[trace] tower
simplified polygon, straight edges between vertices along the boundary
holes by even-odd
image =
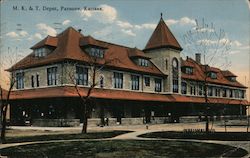
[[[180,45],[162,18],[162,14],[161,12],[161,17],[159,22],[153,33],[150,38],[145,47],[144,52],[150,57],[152,62],[166,75],[169,76],[164,80],[163,84],[164,86],[164,92],[181,93],[181,66],[180,53],[182,49]]]

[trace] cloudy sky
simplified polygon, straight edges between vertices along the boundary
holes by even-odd
[[[246,0],[160,0],[151,1],[149,0],[141,1],[137,0],[117,1],[104,1],[62,0],[5,0],[1,2],[1,55],[3,60],[7,53],[14,54],[17,60],[31,53],[30,47],[48,35],[54,36],[70,26],[81,30],[84,35],[90,35],[98,39],[107,41],[131,47],[136,47],[143,49],[157,24],[159,21],[161,11],[163,14],[163,18],[181,45],[184,49],[183,56],[187,55],[192,57],[192,53],[186,51],[183,39],[184,34],[195,26],[195,19],[200,20],[204,18],[207,23],[213,23],[216,28],[223,28],[227,35],[227,38],[232,41],[232,46],[229,55],[232,65],[229,69],[239,76],[239,80],[244,84],[249,82],[249,55],[250,17],[248,1]],[[91,8],[102,8],[102,11],[86,11],[84,7]],[[65,8],[69,8],[74,10],[65,10]]]

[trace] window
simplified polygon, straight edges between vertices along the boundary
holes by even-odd
[[[220,89],[219,88],[215,88],[215,96],[220,97]]]
[[[35,54],[35,57],[42,57],[46,56],[49,51],[49,49],[44,47],[40,47],[42,48],[38,48],[34,50]]]
[[[121,88],[122,90],[123,86],[123,74],[122,73],[114,72],[114,88]]]
[[[178,69],[178,61],[175,57],[174,59],[173,57],[172,66],[174,69]]]
[[[150,86],[150,77],[144,77],[145,86]]]
[[[181,90],[182,94],[187,94],[187,86],[186,82],[182,82],[181,85],[182,85],[182,89]]]
[[[139,90],[139,76],[135,75],[131,75],[131,81],[132,85],[131,89],[134,90]]]
[[[171,90],[175,93],[178,93],[179,91],[179,87],[178,89],[179,86],[179,82],[178,84],[179,80],[178,77],[179,79],[179,74],[178,70],[179,72],[178,64],[178,60],[175,58],[173,58],[172,62],[172,66],[173,80],[172,79],[173,90]]]
[[[47,84],[50,85],[57,85],[57,79],[58,81],[57,72],[57,67],[50,67],[52,68],[47,68]]]
[[[236,81],[236,77],[234,76],[230,77],[228,77],[228,80],[232,82],[235,82]]]
[[[231,88],[229,91],[229,97],[232,98],[233,96],[233,90]]]
[[[192,75],[190,74],[193,74],[193,68],[191,67],[185,67],[184,69],[184,73]]]
[[[104,58],[104,49],[96,48],[89,48],[91,49],[87,49],[87,51],[89,54],[90,55],[94,57],[103,58]]]
[[[174,93],[178,93],[178,79],[174,79],[173,82],[173,91]]]
[[[36,82],[38,88],[40,85],[40,78],[38,73],[36,76]]]
[[[35,86],[34,80],[34,76],[32,75],[30,80],[31,82],[31,87],[34,88]]]
[[[237,90],[234,90],[235,94],[235,98],[239,98],[239,90],[235,89]]]
[[[213,79],[217,79],[217,74],[214,72],[209,72],[209,77]]]
[[[213,87],[208,87],[208,96],[213,96]]]
[[[34,88],[34,76],[32,74],[31,79],[31,87]]]
[[[203,95],[203,88],[204,88],[202,84],[199,84],[198,87],[198,91],[200,92],[198,92],[200,96]]]
[[[100,76],[100,87],[103,88],[104,86],[104,77],[102,76]]]
[[[195,83],[190,83],[190,94],[192,95],[196,95],[196,88]]]
[[[155,92],[161,92],[162,90],[162,80],[160,79],[155,78]]]
[[[139,58],[139,65],[142,66],[148,67],[149,65],[148,60],[146,59]]]
[[[240,98],[244,99],[245,97],[245,91],[243,90],[239,90],[239,98]]]
[[[166,70],[168,70],[168,60],[166,58],[165,63],[166,64],[165,67],[166,65]]]
[[[223,97],[227,97],[227,90],[228,89],[224,88],[222,90],[222,95]]]
[[[16,89],[23,89],[24,87],[24,72],[18,72],[20,73],[16,73]]]
[[[88,85],[88,68],[81,66],[76,66],[76,84],[79,85]]]

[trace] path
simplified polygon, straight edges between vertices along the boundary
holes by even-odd
[[[120,135],[117,136],[113,138],[110,139],[113,140],[129,139],[144,140],[161,140],[178,141],[195,142],[212,143],[226,145],[233,146],[238,148],[242,148],[246,150],[249,153],[243,158],[249,158],[250,156],[250,142],[248,141],[227,141],[209,140],[205,140],[187,139],[175,139],[157,138],[147,138],[137,137],[140,135],[153,132],[157,132],[159,130],[145,130],[141,131],[137,131]]]

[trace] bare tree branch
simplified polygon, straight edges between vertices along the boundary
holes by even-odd
[[[225,68],[229,66],[230,64],[227,57],[229,55],[229,51],[231,46],[231,43],[229,39],[228,39],[224,30],[215,28],[213,23],[209,26],[210,25],[206,24],[204,19],[204,17],[200,23],[196,18],[195,23],[196,21],[196,26],[190,30],[186,32],[187,33],[183,35],[183,40],[185,44],[186,50],[188,50],[187,54],[188,53],[200,53],[202,57],[203,61],[200,63],[204,65],[204,76],[203,80],[204,94],[204,98],[206,105],[207,103],[206,114],[206,132],[210,131],[209,130],[209,122],[208,113],[210,108],[209,105],[210,101],[208,98],[208,81],[209,65],[216,66],[216,67]]]

